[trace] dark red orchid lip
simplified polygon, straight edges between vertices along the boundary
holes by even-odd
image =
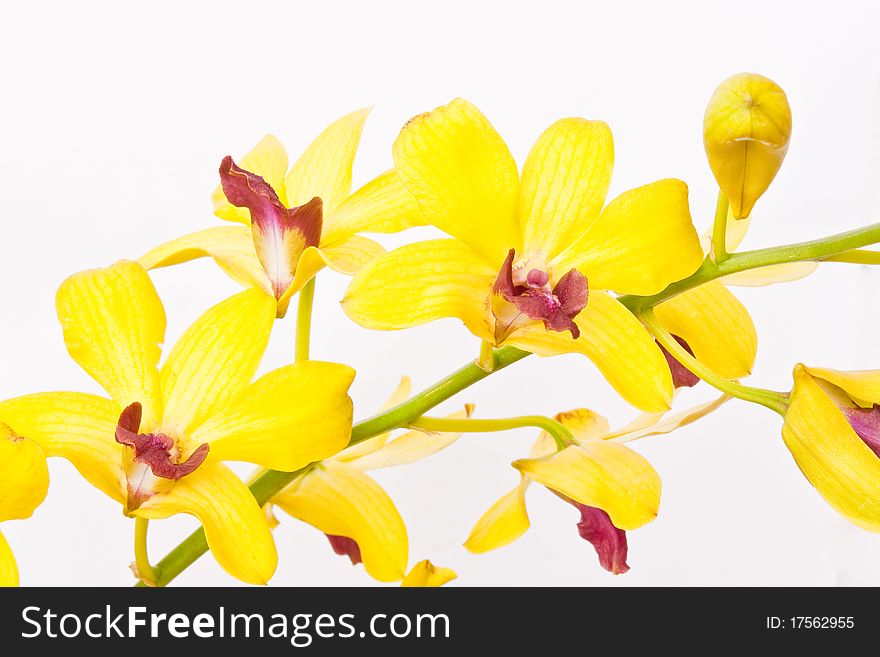
[[[173,439],[161,433],[138,434],[142,416],[142,405],[136,402],[123,409],[115,433],[116,442],[134,449],[134,461],[147,465],[155,476],[175,481],[195,471],[205,460],[211,447],[207,444],[202,444],[182,463],[175,463],[170,456],[175,444]]]
[[[237,207],[247,208],[250,212],[256,252],[270,281],[276,298],[280,299],[293,281],[299,258],[306,248],[319,245],[323,226],[323,203],[319,197],[312,198],[309,202],[297,207],[288,208],[282,203],[274,189],[260,176],[239,167],[229,155],[222,160],[219,172],[223,191],[229,203]]]
[[[875,403],[871,408],[849,407],[844,407],[841,409],[850,424],[856,433],[875,454],[880,458],[880,404]]]
[[[573,339],[580,337],[580,329],[573,320],[587,305],[589,293],[588,280],[578,270],[572,269],[560,278],[551,290],[548,273],[538,268],[530,269],[521,283],[514,280],[513,264],[516,256],[515,249],[510,249],[493,286],[493,292],[515,307],[519,313],[533,320],[542,320],[546,329],[561,332],[570,331]],[[511,326],[512,322],[507,322],[496,338],[506,337],[512,331]]]
[[[655,341],[658,346],[664,354],[672,376],[673,384],[676,389],[683,387],[694,387],[701,379],[689,370],[681,363],[662,345],[657,341]],[[687,342],[682,338],[673,334],[673,338],[692,356],[695,354]]]
[[[362,562],[362,557],[359,545],[354,539],[344,536],[325,534],[330,542],[332,548],[337,555],[344,556],[348,556],[353,566]]]
[[[600,564],[604,569],[616,575],[626,573],[630,568],[626,562],[628,550],[627,536],[625,531],[616,527],[611,520],[609,515],[602,509],[585,505],[572,501],[572,504],[581,512],[581,518],[577,525],[579,534],[584,539],[591,543],[596,551]]]

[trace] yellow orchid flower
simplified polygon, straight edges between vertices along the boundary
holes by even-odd
[[[88,481],[123,505],[125,514],[152,520],[186,512],[200,519],[209,546],[220,565],[234,576],[248,583],[265,583],[275,571],[277,553],[264,514],[246,486],[222,461],[246,461],[289,472],[340,451],[350,439],[352,405],[347,393],[355,372],[345,365],[309,361],[276,369],[252,382],[267,344],[274,317],[275,300],[256,290],[247,290],[209,309],[188,329],[158,367],[166,325],[164,308],[145,269],[135,262],[123,261],[108,268],[79,273],[64,281],[57,294],[57,309],[68,351],[77,363],[101,385],[111,398],[76,392],[56,392],[35,394],[0,402],[0,417],[17,431],[37,442],[48,456],[66,457]]]
[[[637,319],[607,291],[650,295],[693,272],[702,262],[702,251],[690,217],[685,183],[666,179],[624,193],[603,208],[614,160],[611,132],[605,123],[574,118],[557,121],[538,138],[520,174],[507,146],[485,117],[472,104],[460,99],[413,119],[403,129],[393,146],[395,167],[427,221],[453,237],[410,244],[372,260],[354,278],[342,303],[347,315],[364,327],[385,330],[402,329],[446,317],[459,318],[474,335],[494,346],[510,344],[541,355],[575,352],[588,356],[623,397],[644,411],[668,408],[673,384],[664,357]]]
[[[626,531],[639,528],[655,518],[660,507],[661,479],[648,461],[621,443],[653,435],[665,434],[695,421],[719,408],[729,398],[725,396],[669,416],[664,413],[645,413],[623,429],[611,432],[607,419],[594,412],[583,408],[557,414],[555,419],[570,429],[577,443],[559,451],[550,434],[543,431],[531,449],[530,457],[512,463],[520,472],[520,484],[496,501],[476,523],[464,545],[471,553],[484,553],[510,544],[525,533],[530,525],[526,504],[526,493],[532,480],[540,483],[577,508],[581,515],[578,525],[579,535],[594,546],[602,567],[615,575],[629,571],[627,560],[628,545]]]
[[[326,127],[288,171],[288,156],[282,144],[272,134],[265,137],[237,164],[228,156],[220,167],[221,184],[213,193],[214,212],[220,218],[240,225],[210,228],[162,244],[141,257],[139,262],[148,269],[169,266],[202,257],[212,257],[229,276],[244,286],[262,290],[278,301],[277,316],[284,317],[291,298],[325,265],[349,276],[385,250],[374,241],[357,234],[363,232],[391,233],[424,223],[415,202],[393,171],[387,171],[351,194],[352,166],[369,108],[350,113]]]
[[[782,431],[783,439],[803,474],[830,506],[856,525],[874,532],[880,531],[880,370],[852,371],[848,372],[797,365],[793,372],[794,384]]]
[[[0,422],[0,523],[8,520],[29,518],[46,497],[49,483],[49,475],[45,455],[37,443],[14,432],[10,426]],[[11,549],[5,538],[0,533],[0,587],[18,587],[19,579],[18,569]]]
[[[415,462],[442,450],[460,437],[459,433],[430,433],[413,429],[391,440],[389,432],[352,446],[326,460],[296,481],[273,499],[273,503],[290,515],[315,527],[326,534],[334,551],[341,556],[348,556],[353,564],[362,563],[370,576],[381,582],[399,581],[405,577],[408,560],[408,537],[405,524],[391,498],[366,472],[372,470]],[[390,408],[406,400],[410,393],[410,382],[406,377],[384,407]],[[470,407],[464,411],[449,417],[466,417],[470,412]]]
[[[448,568],[440,567],[435,566],[430,560],[422,560],[414,566],[401,583],[401,587],[439,587],[457,578],[457,574],[452,570]]]

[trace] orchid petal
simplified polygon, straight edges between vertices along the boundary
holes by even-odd
[[[484,553],[508,545],[524,534],[530,528],[530,521],[527,511],[525,495],[530,482],[528,478],[523,476],[517,486],[497,500],[480,518],[475,524],[463,546],[472,553]]]
[[[262,177],[278,194],[282,201],[286,201],[283,186],[283,182],[288,166],[288,156],[283,146],[274,135],[266,135],[250,152],[238,161],[241,167]],[[246,225],[250,224],[250,214],[247,209],[233,206],[227,199],[220,184],[212,194],[215,215],[224,220],[242,223]]]
[[[435,566],[428,560],[422,560],[416,564],[402,581],[401,587],[439,587],[457,578],[457,574],[452,570],[448,568]]]
[[[7,425],[0,423],[0,522],[13,519],[24,519],[30,517],[34,511],[44,500],[48,491],[49,475],[44,452],[36,442],[18,435]]]
[[[19,586],[19,575],[18,570],[13,553],[8,543],[2,533],[0,533],[0,588],[15,587]]]

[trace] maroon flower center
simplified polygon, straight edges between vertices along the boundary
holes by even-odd
[[[660,343],[655,341],[665,357],[671,373],[673,382],[675,388],[688,387],[693,387],[701,380],[698,376],[694,374],[681,363],[664,347]],[[694,352],[683,338],[673,334],[673,338],[693,357]]]
[[[857,434],[876,455],[880,458],[880,405],[874,404],[871,408],[849,407],[843,407],[842,410],[846,418]]]
[[[528,320],[541,320],[547,330],[560,331],[570,331],[573,339],[580,337],[580,329],[573,320],[586,306],[588,299],[588,281],[577,269],[572,269],[562,276],[552,289],[547,271],[536,268],[514,270],[515,249],[510,249],[493,286],[493,293],[505,301],[509,306],[499,308],[497,303],[492,305],[496,321],[495,333],[496,343],[500,343]]]
[[[154,476],[175,481],[195,471],[204,461],[208,454],[210,448],[208,444],[202,444],[182,463],[178,462],[179,456],[173,439],[161,433],[138,434],[142,417],[142,405],[136,402],[126,407],[120,415],[115,434],[116,441],[134,450],[133,461],[149,466]]]

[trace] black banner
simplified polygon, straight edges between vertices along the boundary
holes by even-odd
[[[606,645],[625,650],[628,644],[676,649],[753,649],[757,647],[833,647],[836,652],[872,639],[875,622],[874,589],[828,589],[591,588],[587,589],[463,588],[419,589],[369,588],[270,588],[256,589],[178,588],[160,589],[0,589],[0,655],[25,655],[28,649],[50,650],[75,649],[90,655],[148,654],[160,649],[171,655],[218,647],[218,641],[229,642],[232,649],[252,648],[262,655],[301,653],[330,655],[367,648],[387,654],[448,654],[449,649],[477,651],[491,648],[491,654],[555,653],[559,652],[596,653]]]

